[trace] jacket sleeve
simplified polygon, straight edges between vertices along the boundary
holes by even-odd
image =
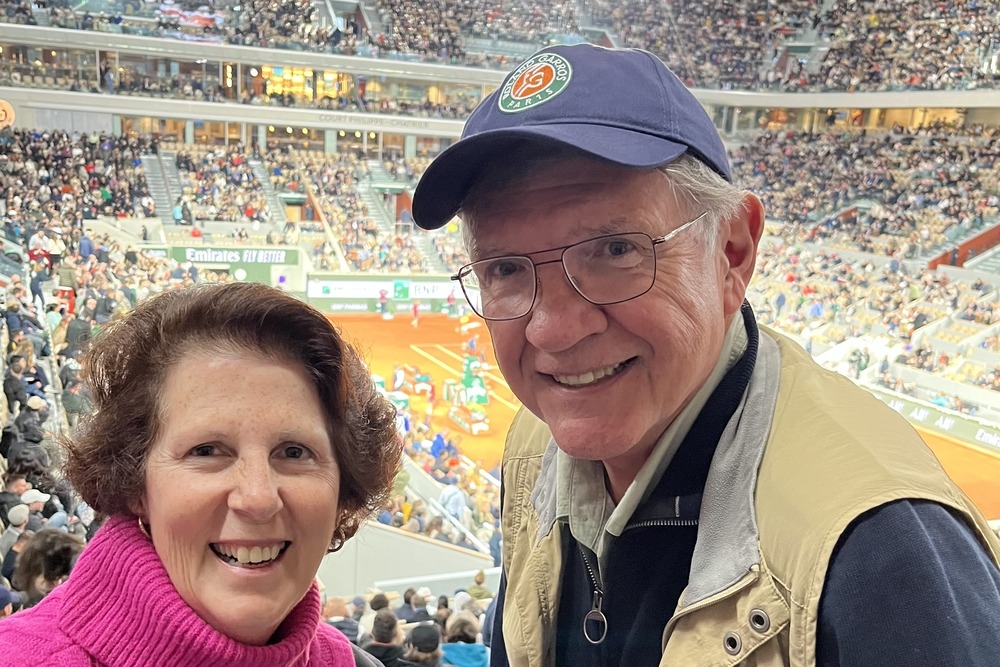
[[[506,590],[506,574],[502,570],[500,586],[492,605],[494,608],[494,613],[492,621],[492,628],[490,648],[490,667],[508,667],[507,655],[504,641],[502,624],[503,620],[503,612]]]
[[[358,667],[384,667],[382,662],[372,656],[354,644],[350,644],[354,654],[355,666]]]
[[[1000,572],[970,527],[941,505],[927,501],[900,500],[877,508],[858,518],[844,533],[833,555],[820,602],[817,641],[817,667],[877,665],[881,667],[915,667],[953,665],[968,667],[996,667],[1000,632]]]

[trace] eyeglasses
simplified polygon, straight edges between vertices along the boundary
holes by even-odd
[[[463,266],[451,279],[459,281],[466,298],[475,313],[486,320],[497,321],[519,319],[531,311],[536,300],[538,283],[536,267],[559,262],[572,286],[587,301],[596,305],[610,305],[640,297],[652,288],[656,275],[655,247],[668,241],[706,216],[706,212],[666,234],[655,238],[643,232],[619,233],[599,236],[570,245],[532,252],[527,255],[509,255],[483,259]],[[529,256],[560,251],[559,259],[536,262]]]

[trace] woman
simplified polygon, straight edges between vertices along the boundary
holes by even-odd
[[[458,667],[487,667],[489,663],[489,650],[482,644],[477,642],[480,629],[478,620],[472,612],[460,608],[449,617],[446,624],[446,643],[441,646],[443,654],[442,664]]]
[[[36,533],[27,541],[16,560],[16,564],[11,582],[14,589],[25,593],[27,597],[26,608],[36,605],[67,578],[84,547],[82,539],[57,529],[44,529]]]
[[[394,408],[379,395],[362,361],[321,313],[286,294],[256,283],[175,290],[149,300],[101,332],[83,362],[83,375],[90,388],[95,413],[82,420],[68,448],[66,473],[83,500],[96,512],[110,517],[78,560],[71,577],[34,608],[0,623],[0,654],[30,655],[39,664],[151,667],[155,665],[239,665],[247,667],[372,665],[370,659],[354,652],[346,637],[320,621],[320,597],[313,578],[325,554],[339,549],[386,496],[399,463],[400,448],[394,429]]]

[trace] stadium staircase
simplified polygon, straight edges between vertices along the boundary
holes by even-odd
[[[396,234],[394,215],[385,207],[378,189],[380,185],[385,186],[395,184],[384,169],[380,161],[376,160],[368,160],[367,164],[371,175],[370,179],[359,181],[358,188],[360,198],[366,205],[369,218],[375,221],[379,229],[383,234],[391,236]]]
[[[176,164],[176,151],[161,151],[160,156],[160,166],[166,186],[167,194],[172,197],[170,201],[171,208],[167,210],[172,212],[172,207],[174,202],[183,192],[179,174]],[[167,224],[173,224],[172,214],[161,216]]]
[[[415,247],[426,257],[429,269],[432,273],[450,273],[448,267],[442,262],[436,249],[433,243],[433,233],[427,232],[420,230],[416,230],[413,235],[413,242]]]
[[[171,196],[171,190],[165,177],[163,167],[159,156],[155,154],[143,154],[141,159],[151,197],[153,198],[157,215],[164,221],[172,221],[172,209],[175,198]]]
[[[252,171],[257,178],[265,195],[270,211],[270,220],[271,224],[283,227],[286,223],[288,219],[285,210],[285,206],[278,193],[273,187],[270,178],[271,175],[263,162],[252,158],[249,162]]]
[[[360,3],[361,12],[367,22],[369,35],[376,36],[382,34],[386,34],[386,28],[381,19],[381,14],[376,4],[375,0],[366,0]]]
[[[312,3],[317,9],[321,25],[325,26],[336,27],[336,15],[335,10],[328,1],[324,0]]]
[[[366,162],[372,178],[359,182],[359,191],[361,199],[367,206],[370,217],[375,220],[380,230],[387,235],[394,236],[401,232],[412,234],[414,245],[423,256],[429,270],[434,273],[447,273],[448,269],[440,259],[433,243],[432,235],[417,229],[411,224],[404,228],[404,223],[396,222],[394,213],[387,210],[378,191],[379,185],[399,190],[400,181],[392,179],[379,159],[370,159]]]
[[[965,268],[993,275],[1000,275],[1000,246],[995,246],[977,257],[965,261],[963,266]],[[1000,223],[1000,216],[994,216],[986,220],[985,228],[987,229]]]
[[[982,255],[973,262],[965,262],[965,268],[970,268],[984,273],[988,273],[994,275],[1000,275],[1000,248],[994,248]]]

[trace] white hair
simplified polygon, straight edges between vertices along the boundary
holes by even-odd
[[[707,213],[705,224],[699,225],[708,246],[715,249],[719,228],[722,223],[739,215],[745,207],[745,197],[747,192],[726,180],[705,163],[685,152],[679,159],[657,168],[666,177],[670,190],[678,204],[687,210],[689,220],[702,213]]]
[[[675,160],[655,169],[666,178],[668,189],[689,220],[706,213],[705,223],[697,225],[701,230],[702,237],[710,248],[714,248],[718,238],[718,231],[721,223],[740,214],[745,205],[744,199],[747,192],[726,180],[708,165],[692,155],[685,153]],[[512,187],[533,177],[539,172],[562,164],[570,153],[551,152],[530,161],[528,169],[499,175],[498,179],[482,178],[470,188],[460,212],[463,240],[470,257],[474,256],[476,241],[477,217],[473,212],[485,198]]]

